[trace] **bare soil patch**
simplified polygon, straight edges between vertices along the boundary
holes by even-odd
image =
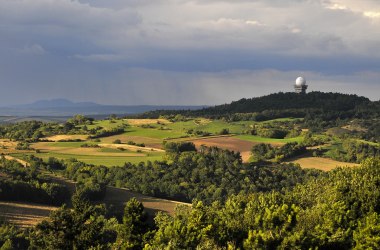
[[[48,217],[50,213],[59,208],[57,207],[49,206],[30,203],[10,202],[6,202],[0,201],[0,214],[8,221],[21,227],[31,227],[37,224]]]
[[[345,166],[352,167],[359,166],[359,164],[353,163],[349,163],[336,161],[328,158],[316,157],[302,157],[304,158],[299,158],[289,162],[296,163],[297,163],[303,168],[312,168],[319,169],[325,171],[329,171],[337,167],[341,166]]]

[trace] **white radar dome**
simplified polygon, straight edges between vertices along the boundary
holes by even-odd
[[[306,80],[302,77],[298,77],[296,80],[295,84],[297,85],[295,86],[302,86],[306,85]]]

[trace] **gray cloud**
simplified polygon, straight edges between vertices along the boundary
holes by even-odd
[[[37,44],[32,44],[30,45],[26,45],[22,48],[18,49],[18,52],[23,54],[30,55],[42,55],[46,53],[46,51],[41,45]]]
[[[291,90],[287,84],[300,74],[305,74],[314,83],[311,89],[357,93],[379,100],[380,86],[378,73],[380,68],[380,3],[376,0],[279,0],[269,1],[257,0],[251,1],[245,0],[229,1],[223,0],[113,0],[105,1],[95,0],[0,0],[0,86],[8,90],[0,92],[0,105],[51,97],[67,97],[76,100],[87,100],[120,104],[212,104],[279,91]]]

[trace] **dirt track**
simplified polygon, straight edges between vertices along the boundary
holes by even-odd
[[[14,160],[20,163],[25,167],[28,167],[29,165],[29,163],[23,160],[16,158],[12,156],[6,155],[3,156],[8,160]]]

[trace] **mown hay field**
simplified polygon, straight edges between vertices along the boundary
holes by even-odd
[[[124,119],[125,122],[126,120],[129,125],[137,126],[138,125],[155,124],[167,124],[172,123],[166,119]]]
[[[192,204],[174,201],[158,198],[148,196],[123,188],[109,187],[108,185],[106,192],[105,198],[99,203],[105,203],[108,207],[112,206],[117,213],[122,213],[124,208],[124,204],[130,199],[134,197],[141,202],[142,202],[148,213],[152,214],[152,215],[159,211],[161,211],[173,215],[177,205],[184,205],[189,206]],[[52,178],[59,183],[67,186],[71,193],[73,193],[75,189],[75,182],[66,179],[58,176],[53,176]]]
[[[87,135],[53,135],[55,136],[45,137],[44,139],[49,141],[53,141],[58,142],[56,141],[71,140],[87,140],[89,136]]]
[[[109,144],[114,142],[115,140],[119,140],[123,143],[125,144],[129,142],[132,142],[140,144],[143,143],[146,147],[157,148],[162,148],[162,144],[163,140],[155,138],[144,136],[134,136],[127,134],[129,133],[125,133],[123,134],[100,138],[101,142]]]
[[[18,226],[23,227],[30,227],[35,225],[48,217],[50,213],[59,208],[57,207],[30,203],[18,202],[12,202],[0,201],[0,215],[6,220]]]
[[[134,197],[141,202],[142,202],[147,212],[153,217],[159,211],[173,215],[177,205],[191,206],[191,204],[173,201],[146,196],[129,190],[112,187],[107,187],[106,196],[100,203],[105,203],[108,207],[112,207],[112,212],[118,215],[122,215],[125,203],[130,199]],[[7,221],[20,227],[32,227],[44,220],[48,219],[51,212],[58,209],[59,207],[45,205],[25,202],[0,201],[0,215]],[[58,182],[67,186],[72,195],[75,189],[75,183],[56,176],[54,179]]]
[[[337,167],[343,167],[347,166],[348,167],[352,167],[359,166],[359,164],[353,163],[349,163],[336,161],[329,158],[315,157],[303,157],[290,161],[290,162],[299,164],[302,168],[312,168],[319,169],[325,171],[329,171]]]
[[[97,165],[101,165],[109,167],[114,166],[123,166],[127,162],[135,164],[142,162],[153,161],[151,162],[162,160],[163,153],[150,153],[145,155],[139,156],[107,156],[109,155],[104,156],[73,154],[68,154],[53,152],[48,152],[44,153],[30,153],[16,154],[12,154],[12,156],[19,157],[21,158],[26,155],[34,155],[44,160],[48,160],[48,158],[53,157],[64,160],[68,159],[72,159],[74,158],[85,163],[90,164]]]

